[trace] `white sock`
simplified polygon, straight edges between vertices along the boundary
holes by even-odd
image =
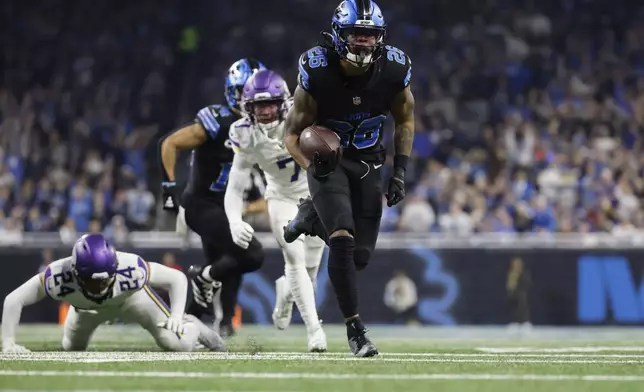
[[[304,241],[305,245],[305,261],[306,269],[312,283],[315,296],[317,293],[317,278],[323,253],[325,248],[325,243],[321,239],[314,237],[306,237]]]
[[[305,266],[303,262],[293,265],[287,262],[285,268],[285,273],[286,279],[290,287],[290,291],[297,306],[308,331],[315,329],[319,326],[319,319],[316,308],[313,286]]]
[[[195,341],[195,347],[197,341],[210,350],[221,351],[225,351],[225,344],[223,340],[214,330],[210,328],[193,315],[185,314],[184,318],[186,329],[186,333],[189,325],[197,337]]]
[[[182,336],[181,334],[180,340],[181,352],[190,352],[195,350],[199,337],[199,332],[198,328],[195,324],[191,323],[184,323],[184,332]]]
[[[317,276],[319,268],[319,267],[320,266],[311,268],[307,267],[307,274],[308,274],[311,281],[314,292],[314,296],[317,295]]]

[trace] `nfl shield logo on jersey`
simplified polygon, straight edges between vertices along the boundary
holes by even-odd
[[[353,104],[356,105],[360,105],[361,103],[361,98],[362,97],[357,96],[353,97]]]

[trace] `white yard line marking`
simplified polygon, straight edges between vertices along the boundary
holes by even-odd
[[[103,389],[99,390],[83,389],[56,389],[57,392],[61,392],[65,391],[72,392],[175,392],[178,390],[162,390],[154,389],[156,390],[138,389],[124,390],[120,389],[116,390]],[[216,390],[216,392],[299,392],[295,390],[254,390],[250,391],[242,390]],[[0,389],[0,392],[51,392],[51,390],[37,389]],[[183,390],[182,388],[181,392],[204,392],[209,391],[209,389],[199,390]]]
[[[245,353],[211,353],[207,352],[191,353],[139,352],[34,352],[25,354],[0,354],[0,361],[19,361],[38,362],[42,361],[76,363],[148,362],[175,361],[199,361],[203,360],[220,361],[314,361],[343,362],[366,361],[362,358],[357,358],[347,354],[341,355],[333,355],[266,353],[251,354]],[[496,364],[500,363],[527,364],[644,364],[644,356],[633,355],[623,356],[595,356],[590,358],[583,356],[523,355],[519,356],[515,355],[481,354],[466,353],[462,354],[436,353],[434,357],[418,357],[400,356],[394,354],[373,358],[371,362],[422,363],[481,363]]]
[[[530,358],[534,357],[541,358],[629,358],[639,358],[644,360],[644,353],[640,354],[586,354],[582,353],[574,354],[561,354],[557,353],[553,354],[533,352],[535,353],[518,353],[509,352],[489,353],[433,353],[379,353],[380,356],[389,358],[392,357],[461,357],[484,358],[492,357],[493,358],[498,358],[502,356],[520,358]],[[336,356],[344,356],[351,357],[351,354],[343,352],[329,352],[317,354],[308,354],[299,352],[267,352],[255,354],[258,355],[268,355],[272,356],[285,355],[300,355],[323,356],[333,357]],[[621,351],[618,348],[611,351]]]
[[[260,352],[256,353],[238,352],[219,353],[203,351],[197,352],[121,351],[103,352],[95,351],[75,352],[53,351],[36,351],[31,353],[21,354],[0,353],[0,360],[13,360],[23,358],[39,358],[43,360],[86,359],[121,359],[144,358],[160,360],[171,358],[175,358],[187,360],[216,359],[252,359],[281,357],[301,359],[312,358],[327,358],[350,359],[355,357],[349,353],[343,352],[310,353],[296,352]],[[509,357],[516,358],[619,358],[644,359],[644,354],[580,354],[518,353],[455,353],[429,352],[427,353],[381,353],[379,357],[391,358],[424,357],[487,358],[505,358]]]
[[[627,347],[613,346],[588,346],[586,347],[560,347],[552,348],[530,347],[486,347],[476,348],[476,350],[488,353],[508,354],[513,353],[576,353],[593,353],[609,351],[636,352],[644,352],[644,347],[626,346]]]
[[[644,376],[614,375],[564,375],[532,374],[367,374],[335,373],[268,373],[232,372],[228,373],[180,372],[121,372],[99,371],[22,371],[0,370],[0,376],[30,376],[53,377],[59,376],[70,377],[143,377],[166,378],[191,378],[195,379],[218,378],[245,379],[308,379],[339,380],[355,379],[376,380],[435,380],[476,381],[484,380],[495,381],[516,381],[520,380],[533,381],[585,381],[594,382],[598,381],[613,382],[639,382],[644,381]]]

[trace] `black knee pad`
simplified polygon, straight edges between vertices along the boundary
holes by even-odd
[[[329,238],[330,255],[328,261],[328,268],[333,269],[348,269],[349,267],[345,260],[353,255],[355,245],[354,238],[350,236],[341,235]]]
[[[249,246],[249,249],[245,256],[243,263],[244,269],[244,273],[248,273],[256,271],[260,269],[263,264],[264,258],[264,253],[262,247],[252,249],[251,250]]]
[[[366,268],[368,264],[371,254],[371,252],[367,249],[361,248],[363,249],[356,249],[354,252],[354,263],[357,271],[360,271]]]

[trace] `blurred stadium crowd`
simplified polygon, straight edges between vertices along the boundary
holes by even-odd
[[[642,129],[644,125],[644,7],[636,3],[583,0],[394,1],[380,0],[389,28],[389,42],[410,54],[414,65],[413,87],[417,101],[417,126],[408,197],[399,208],[384,208],[382,231],[443,232],[466,234],[473,232],[608,232],[629,236],[644,227]],[[76,232],[103,230],[117,238],[132,230],[153,230],[157,213],[158,173],[155,147],[159,136],[191,118],[200,107],[223,101],[223,77],[228,66],[240,57],[253,56],[284,75],[294,89],[297,56],[316,41],[319,30],[328,28],[335,3],[306,0],[285,0],[279,3],[244,0],[196,1],[189,6],[174,0],[126,2],[122,0],[89,2],[69,0],[19,2],[10,0],[0,18],[0,231],[57,231],[73,237]]]

